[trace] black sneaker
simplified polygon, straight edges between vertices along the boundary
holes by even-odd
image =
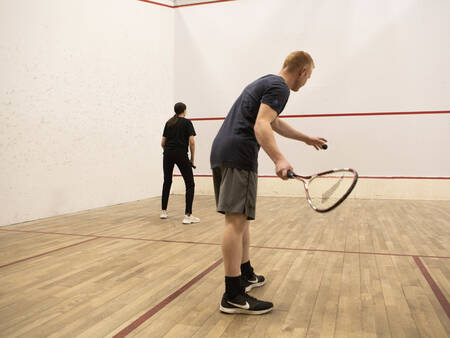
[[[273,309],[273,305],[271,302],[261,301],[244,293],[238,295],[232,299],[228,299],[227,295],[228,294],[224,293],[221,303],[220,307],[220,311],[226,313],[232,314],[236,313],[256,315],[263,314],[269,312]]]
[[[265,280],[264,276],[259,275],[259,276],[253,273],[251,275],[247,276],[242,275],[241,278],[241,285],[244,289],[245,287],[245,292],[248,292],[253,289],[253,288],[262,286],[265,284]]]

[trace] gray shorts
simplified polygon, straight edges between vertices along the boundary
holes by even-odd
[[[257,182],[257,175],[255,172],[234,168],[225,168],[220,167],[212,169],[213,175],[214,187],[217,211],[223,214],[230,213],[237,213],[246,215],[248,220],[254,220],[255,218]]]

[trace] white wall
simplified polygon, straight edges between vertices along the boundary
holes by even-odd
[[[304,49],[313,54],[317,67],[310,82],[299,94],[293,93],[284,114],[388,111],[449,110],[450,46],[447,41],[450,31],[447,15],[450,11],[450,2],[443,0],[319,1],[307,0],[243,0],[174,9],[138,1],[118,0],[41,0],[37,1],[1,0],[0,9],[0,225],[8,224],[159,195],[161,188],[161,152],[158,146],[164,121],[170,116],[173,103],[179,100],[187,102],[191,117],[224,116],[245,85],[260,75],[277,72],[285,56],[293,50]],[[448,114],[411,116],[291,119],[287,121],[306,132],[329,137],[330,150],[318,153],[289,141],[280,141],[280,146],[297,170],[307,173],[338,166],[354,166],[365,176],[450,176],[450,165],[445,146],[450,143],[450,123]],[[198,174],[209,174],[209,147],[221,121],[196,122]],[[273,167],[261,151],[261,175],[273,175]]]
[[[446,0],[427,1],[423,0],[366,0],[324,1],[302,0],[243,0],[210,5],[180,8],[175,11],[175,96],[189,105],[190,117],[224,117],[244,86],[258,77],[268,73],[278,73],[284,59],[292,50],[307,50],[313,57],[317,66],[310,80],[298,93],[291,92],[291,97],[283,114],[357,113],[450,110],[450,45],[447,40],[450,35],[450,2]],[[292,141],[279,139],[280,147],[297,171],[307,174],[335,167],[354,167],[364,176],[450,176],[450,157],[446,148],[450,141],[450,114],[422,115],[285,119],[303,132],[329,138],[329,149],[325,152],[318,152]],[[209,147],[222,121],[197,121],[198,174],[209,174]],[[274,175],[273,165],[261,150],[260,155],[260,175]]]
[[[161,161],[160,140],[161,126],[170,114],[174,100],[173,83],[174,41],[173,9],[129,0],[41,0],[37,1],[15,0],[1,0],[0,6],[0,225],[8,224],[159,195],[161,188],[161,169],[154,164]]]

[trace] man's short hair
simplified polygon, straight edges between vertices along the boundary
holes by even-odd
[[[307,52],[301,51],[295,51],[291,53],[290,53],[285,60],[283,65],[283,69],[285,69],[289,72],[296,71],[301,69],[306,66],[310,66],[310,67],[314,68],[314,62],[312,58]]]

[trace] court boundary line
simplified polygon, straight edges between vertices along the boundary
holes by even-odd
[[[168,8],[175,9],[185,7],[213,4],[227,2],[236,1],[238,0],[222,0],[210,1],[206,1],[188,4],[174,5],[170,5],[163,3],[155,1],[149,0],[137,0],[142,2],[151,4],[161,6]]]
[[[449,320],[450,318],[450,305],[444,294],[443,294],[441,289],[434,280],[428,270],[418,256],[414,256],[413,258],[419,269],[423,275],[429,285],[435,296],[438,300],[445,312],[448,318]]]
[[[449,180],[450,176],[448,177],[440,177],[426,176],[418,177],[410,176],[412,177],[406,176],[359,176],[359,179],[398,179],[409,180],[413,179],[414,180]],[[278,176],[272,175],[258,175],[258,178],[279,178]],[[213,176],[210,174],[195,174],[192,176],[197,177],[207,177],[211,178]],[[173,174],[174,177],[182,177],[182,175],[180,174]]]
[[[48,232],[28,230],[10,229],[0,229],[0,231],[8,232],[31,233],[47,234],[52,235],[57,235],[93,237],[93,239],[108,239],[129,240],[142,241],[166,243],[183,244],[206,245],[220,246],[221,243],[210,242],[188,241],[164,239],[140,238],[136,237],[111,236],[98,234],[86,235],[81,235],[70,233],[64,233]],[[272,250],[291,251],[297,251],[318,252],[331,253],[350,254],[371,255],[392,256],[401,257],[414,257],[427,258],[446,259],[450,259],[450,256],[436,256],[416,254],[388,253],[379,252],[359,251],[335,250],[311,248],[294,248],[270,246],[254,245],[250,245],[251,248],[255,248]]]
[[[439,111],[422,111],[400,112],[380,112],[358,113],[341,113],[319,114],[313,114],[291,115],[280,115],[279,118],[304,118],[327,117],[354,117],[377,116],[381,116],[404,115],[419,115],[442,114],[450,114],[450,110],[441,110]],[[224,120],[226,117],[213,117],[197,118],[193,117],[188,120],[195,121],[207,121]]]
[[[32,256],[28,257],[15,261],[1,265],[0,264],[0,269],[5,267],[20,263],[26,261],[43,256],[51,253],[65,249],[79,245],[98,239],[99,238],[92,238],[81,242],[79,242],[66,246],[49,251]]]
[[[218,260],[192,279],[160,302],[128,325],[112,337],[115,338],[121,338],[126,336],[140,326],[146,321],[165,307],[195,284],[210,272],[214,270],[217,267],[223,262],[223,258],[221,258]]]
[[[164,7],[173,9],[174,7],[174,6],[158,2],[149,0],[137,0],[145,3],[147,3],[155,5],[162,6]]]
[[[236,1],[238,0],[218,0],[214,1],[206,1],[189,4],[174,5],[175,10],[177,8],[178,8],[194,6],[201,5],[208,5],[212,4],[228,2]]]

